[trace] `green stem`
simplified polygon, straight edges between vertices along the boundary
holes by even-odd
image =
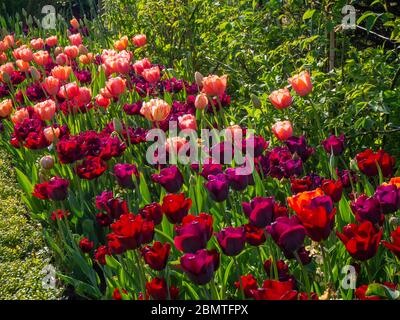
[[[311,287],[307,273],[305,269],[297,252],[294,252],[294,255],[296,259],[300,266],[306,288],[307,293],[309,298],[311,297]]]
[[[238,262],[237,264],[237,260],[236,255],[233,259],[235,265],[237,276],[239,280],[241,296],[242,301],[243,300],[245,299],[243,283],[242,284],[241,273],[239,266]]]

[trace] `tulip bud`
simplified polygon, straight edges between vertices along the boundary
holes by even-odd
[[[201,86],[203,81],[204,76],[199,72],[196,71],[195,74],[195,81],[198,86]]]
[[[43,169],[48,170],[52,169],[54,166],[54,158],[50,155],[46,155],[48,156],[43,156],[40,160],[40,164]]]
[[[398,217],[394,217],[394,216],[390,218],[389,221],[390,226],[396,227],[396,226],[400,225],[400,218]]]
[[[87,54],[89,51],[88,50],[84,45],[80,44],[78,48],[79,48],[79,53],[82,54]]]
[[[10,81],[10,77],[8,73],[4,72],[2,72],[1,77],[4,82],[9,83],[10,83],[11,79]]]
[[[201,110],[205,109],[208,104],[208,99],[206,94],[202,93],[201,93],[196,97],[195,101],[195,105],[196,109],[200,109]]]
[[[59,54],[63,53],[63,48],[61,47],[56,47],[54,50],[54,56],[56,56],[56,58]]]
[[[119,132],[117,133],[121,133],[123,131],[123,127],[121,121],[119,119],[115,118],[113,120],[114,131]]]
[[[31,66],[29,70],[31,75],[33,79],[38,80],[42,79],[41,78],[41,74],[40,73],[35,67]]]
[[[252,94],[251,97],[252,102],[254,107],[257,108],[261,108],[261,102],[260,100],[256,95]]]

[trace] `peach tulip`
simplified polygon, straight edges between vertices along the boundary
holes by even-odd
[[[43,66],[46,65],[49,61],[49,57],[50,57],[48,52],[43,50],[39,51],[38,51],[33,54],[33,59],[37,65]]]
[[[6,54],[4,52],[0,52],[0,64],[2,64],[6,63],[8,59]]]
[[[58,44],[58,40],[57,36],[51,36],[47,38],[46,38],[45,42],[48,47],[53,47],[57,45]]]
[[[142,73],[143,78],[150,83],[156,83],[160,78],[160,70],[158,66],[147,69],[145,69]]]
[[[284,141],[291,137],[293,133],[293,129],[290,121],[278,121],[272,126],[272,130],[274,134],[280,141]]]
[[[114,42],[114,48],[119,51],[125,50],[127,48],[128,44],[128,37],[126,36],[124,36],[120,39]]]
[[[36,39],[32,39],[30,42],[31,47],[35,50],[39,50],[43,49],[44,45],[44,40],[42,38],[38,38]]]
[[[60,136],[60,128],[54,128],[50,126],[50,127],[45,128],[43,131],[45,137],[47,141],[51,143],[57,138]]]
[[[177,136],[175,137],[171,137],[167,139],[165,144],[165,148],[168,153],[170,153],[173,151],[178,154],[181,149],[187,142],[187,140],[186,139],[182,137]]]
[[[11,116],[11,119],[14,124],[21,123],[26,119],[30,118],[29,117],[29,113],[27,109],[26,108],[22,108],[18,110]]]
[[[15,43],[14,36],[12,35],[6,35],[3,39],[4,43],[6,44],[7,48],[11,48],[14,47]]]
[[[71,34],[68,38],[70,42],[73,46],[78,46],[82,44],[82,37],[80,33],[75,33],[77,34]]]
[[[30,66],[29,71],[30,74],[32,78],[36,80],[40,80],[42,77],[41,73],[33,66]]]
[[[54,101],[52,100],[45,100],[45,101],[38,103],[37,104],[33,106],[33,108],[35,112],[41,119],[42,120],[51,120],[53,117],[56,111],[56,105]]]
[[[51,76],[50,76],[46,78],[43,84],[43,86],[49,95],[53,96],[57,94],[60,88],[60,86],[61,84],[59,79],[55,77]]]
[[[306,71],[303,71],[303,72],[288,79],[288,81],[299,96],[305,96],[308,94],[312,91],[313,86],[311,82],[310,74]]]
[[[146,35],[142,34],[140,34],[135,36],[131,39],[133,44],[137,47],[141,47],[145,45],[146,45],[147,41]]]
[[[179,127],[181,130],[188,129],[196,130],[197,128],[196,118],[194,115],[190,114],[185,114],[185,115],[178,117],[178,123]]]
[[[150,121],[157,121],[157,122],[165,120],[169,115],[171,110],[171,106],[165,101],[161,99],[155,98],[157,99],[152,99],[148,102],[144,102],[141,108],[140,112],[144,117]]]
[[[79,54],[79,48],[77,46],[73,45],[71,46],[67,46],[64,48],[64,52],[68,57],[72,59],[76,58]]]
[[[119,77],[115,77],[117,78],[112,78],[107,81],[106,83],[106,87],[109,92],[113,97],[117,97],[118,96],[124,92],[126,87],[126,81],[123,79]]]
[[[0,118],[4,118],[8,117],[11,113],[13,109],[13,104],[11,99],[7,99],[1,102],[0,103]]]
[[[55,66],[51,71],[52,76],[62,81],[65,81],[69,79],[70,75],[72,70],[70,66]]]
[[[30,63],[23,60],[19,59],[20,60],[16,60],[16,65],[20,71],[25,72],[27,72],[28,71],[30,66],[29,64]]]
[[[195,103],[195,108],[198,109],[202,110],[206,108],[208,104],[208,99],[206,94],[202,93],[200,93],[200,94],[196,96]]]
[[[274,106],[274,107],[278,109],[282,109],[286,108],[290,106],[293,100],[289,90],[287,88],[283,88],[283,89],[276,90],[272,92],[269,96],[270,103],[271,102]]]
[[[227,76],[225,75],[220,77],[216,75],[211,75],[203,78],[203,83],[202,81],[203,88],[203,92],[211,96],[217,96],[221,95],[225,92],[227,84]]]
[[[70,20],[70,24],[75,30],[79,29],[80,25],[78,20],[75,18],[74,18]]]

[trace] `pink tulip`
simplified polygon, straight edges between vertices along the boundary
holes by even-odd
[[[208,99],[206,94],[202,93],[200,93],[200,94],[196,96],[195,103],[195,108],[198,109],[202,110],[206,108],[208,104]]]
[[[45,137],[48,142],[52,143],[54,140],[54,139],[59,137],[60,133],[60,128],[46,127],[43,131]]]
[[[47,38],[46,38],[45,42],[47,46],[52,47],[56,46],[58,42],[58,40],[57,36],[51,36]]]
[[[45,101],[38,103],[37,104],[33,106],[33,108],[35,112],[43,121],[48,120],[48,121],[52,119],[56,111],[56,106],[54,101],[52,100],[45,100]]]
[[[150,83],[156,83],[160,78],[160,70],[158,66],[147,69],[145,69],[142,73],[143,78]]]
[[[131,39],[133,44],[137,47],[141,47],[145,45],[146,45],[147,41],[146,35],[142,34],[140,34],[135,36]]]
[[[80,33],[75,33],[77,34],[73,34],[68,37],[68,38],[70,42],[73,46],[77,46],[77,47],[82,44],[82,37]]]
[[[58,91],[58,96],[61,98],[70,100],[77,96],[79,93],[79,86],[74,82],[72,83],[68,83],[60,88],[59,93]]]
[[[11,116],[11,119],[14,124],[21,123],[26,119],[29,118],[29,113],[27,109],[26,108],[22,108],[18,110]]]
[[[42,38],[38,38],[36,39],[32,39],[30,42],[31,47],[35,50],[39,50],[43,49],[44,45],[44,40]]]
[[[60,80],[52,76],[48,76],[44,81],[43,86],[49,95],[53,96],[57,94],[60,88]]]
[[[142,75],[143,71],[146,69],[152,68],[151,67],[151,62],[146,58],[143,59],[138,61],[136,61],[133,65],[133,67],[135,71],[138,75]]]
[[[181,130],[188,129],[196,130],[197,128],[196,118],[194,115],[190,114],[185,114],[185,115],[178,117],[178,121],[179,127]]]
[[[74,46],[67,46],[64,48],[64,52],[69,58],[73,59],[77,57],[79,53],[79,48],[77,46],[73,45]]]

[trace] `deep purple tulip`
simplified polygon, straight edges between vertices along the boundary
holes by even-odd
[[[379,206],[378,200],[374,197],[368,197],[363,194],[355,201],[350,204],[351,209],[356,217],[357,221],[362,222],[367,220],[372,222],[374,224],[380,223],[382,216]]]
[[[181,267],[190,279],[194,284],[202,285],[206,284],[212,280],[214,273],[219,267],[219,253],[214,250],[201,249],[193,253],[188,253],[181,257],[180,261]]]
[[[261,156],[264,151],[268,148],[269,144],[263,137],[259,135],[260,136],[251,136],[245,139],[243,139],[242,144],[242,151],[245,155],[246,153],[246,147],[247,149],[248,147],[249,151],[253,153],[253,157],[257,157]]]
[[[296,153],[303,161],[305,161],[315,152],[314,148],[308,146],[304,135],[303,135],[299,137],[292,136],[288,138],[285,142],[288,148],[292,154]]]
[[[217,161],[222,164],[229,164],[232,162],[233,158],[234,147],[231,142],[227,141],[226,141],[215,144],[210,150],[210,157],[211,157]]]
[[[225,173],[226,177],[229,182],[232,189],[237,191],[241,191],[245,190],[248,185],[250,184],[252,177],[252,175],[245,175],[244,172],[243,168],[237,167],[239,168],[226,168]]]
[[[205,187],[209,192],[210,197],[215,201],[217,202],[221,202],[227,199],[229,194],[229,183],[224,174],[218,174],[216,175],[209,175],[208,178],[208,182],[204,183]]]
[[[124,188],[128,188],[132,189],[135,188],[135,180],[134,182],[133,177],[134,176],[138,183],[139,175],[139,173],[136,166],[132,164],[124,163],[119,163],[121,164],[116,164],[114,167],[114,174],[116,178],[119,185]]]
[[[273,197],[256,197],[249,202],[243,202],[242,204],[243,210],[246,215],[249,219],[250,224],[259,228],[263,228],[272,223],[274,217],[274,213],[275,201]]]
[[[374,196],[377,200],[380,206],[381,210],[383,214],[387,214],[396,212],[400,207],[400,189],[398,189],[396,185],[392,184],[387,184],[389,185],[382,185],[378,186],[375,192]]]
[[[245,245],[246,240],[245,233],[245,227],[226,227],[216,234],[216,237],[221,248],[225,255],[231,256],[235,256],[239,254],[243,249]]]
[[[171,166],[161,170],[159,174],[153,174],[151,177],[153,181],[160,184],[170,193],[174,193],[178,192],[181,188],[183,184],[183,177],[177,166]]]
[[[285,254],[290,254],[298,250],[303,246],[303,242],[306,235],[306,230],[300,222],[296,215],[289,217],[280,217],[275,220],[270,226],[267,226],[267,231],[272,237],[279,247],[283,250]]]
[[[330,135],[330,137],[323,141],[322,140],[322,144],[325,150],[329,155],[333,152],[334,155],[337,156],[343,153],[345,144],[345,138],[344,134],[342,134],[338,137],[334,135]]]

